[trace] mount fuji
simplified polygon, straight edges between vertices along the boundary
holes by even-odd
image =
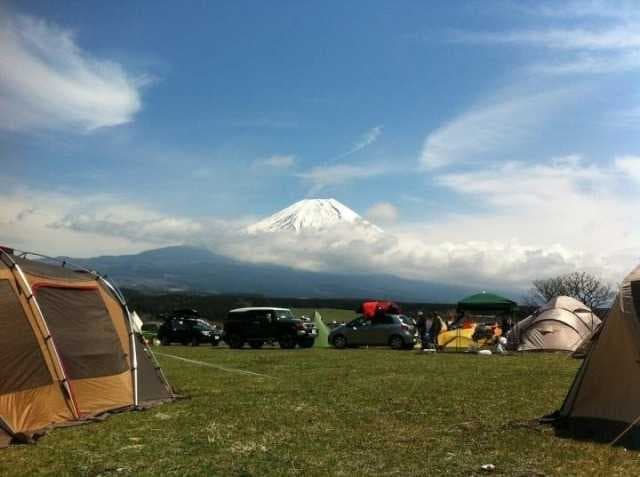
[[[383,234],[382,229],[364,219],[354,211],[337,200],[331,199],[306,199],[299,201],[272,215],[248,227],[247,230],[250,234],[284,232],[292,232],[298,234],[308,231],[323,231],[343,226],[369,234]]]
[[[72,260],[80,265],[108,274],[121,286],[142,291],[163,290],[198,292],[221,294],[258,295],[273,297],[344,298],[384,297],[402,301],[441,302],[452,302],[471,291],[465,287],[407,279],[383,273],[330,272],[311,271],[273,263],[252,263],[217,254],[210,249],[187,246],[173,246],[143,252],[135,255],[109,256]],[[263,234],[270,241],[277,234],[288,240],[304,240],[319,233],[377,242],[392,237],[335,199],[304,199],[244,229],[243,234],[259,242]]]

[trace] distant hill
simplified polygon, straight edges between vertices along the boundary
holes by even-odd
[[[475,290],[468,288],[406,279],[384,274],[347,274],[314,272],[273,265],[248,263],[217,255],[206,249],[187,246],[175,246],[151,250],[134,255],[102,256],[86,259],[73,259],[75,263],[97,271],[110,277],[121,287],[147,292],[160,291],[238,295],[261,295],[270,297],[327,298],[386,298],[400,301],[442,303],[453,303]]]

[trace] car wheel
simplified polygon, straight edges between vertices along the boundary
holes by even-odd
[[[212,339],[211,342],[211,346],[215,346],[214,347],[219,345],[219,340]]]
[[[338,349],[343,349],[347,346],[347,342],[346,338],[342,335],[337,335],[333,338],[332,342],[333,346]]]
[[[404,341],[401,336],[397,335],[393,335],[389,340],[389,345],[392,349],[399,350],[404,348]]]
[[[244,343],[244,341],[241,336],[237,335],[233,335],[229,337],[229,347],[233,349],[239,349],[243,347]]]
[[[315,340],[312,338],[308,338],[306,339],[300,340],[299,343],[298,343],[301,348],[309,348],[313,347]]]
[[[254,349],[261,349],[264,343],[263,341],[250,341],[249,343],[250,347]]]
[[[280,337],[279,342],[280,347],[283,349],[291,349],[295,348],[296,342],[295,337],[292,335],[288,334]]]
[[[197,336],[193,336],[191,341],[191,345],[195,347],[200,345],[200,341],[198,337]]]
[[[167,336],[163,336],[160,338],[161,344],[161,345],[166,346],[170,346],[171,343],[168,337]]]

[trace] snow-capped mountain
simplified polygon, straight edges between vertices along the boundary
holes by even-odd
[[[308,230],[327,230],[337,226],[346,225],[369,232],[382,233],[381,229],[367,221],[351,209],[333,198],[329,199],[307,199],[299,201],[280,211],[248,227],[249,233],[274,232],[284,231],[298,233]]]

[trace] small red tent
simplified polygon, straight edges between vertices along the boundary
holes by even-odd
[[[357,311],[358,313],[362,313],[365,318],[371,319],[375,317],[377,313],[390,314],[400,314],[401,310],[399,306],[395,303],[390,301],[369,301],[361,304]]]

